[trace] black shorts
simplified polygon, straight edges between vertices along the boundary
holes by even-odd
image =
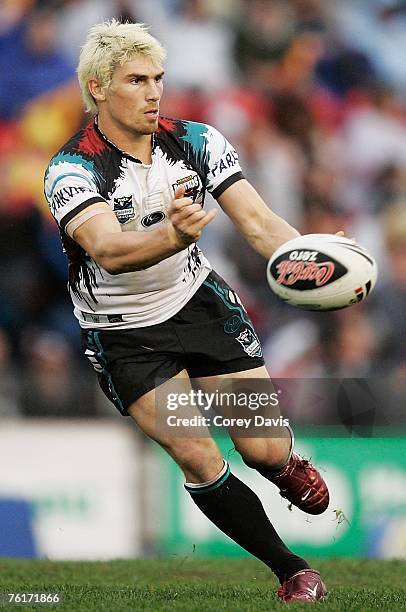
[[[123,415],[128,415],[127,409],[135,400],[185,369],[191,378],[202,377],[242,371],[262,366],[264,362],[260,342],[251,322],[237,295],[220,276],[212,272],[185,306],[175,315],[167,321],[149,327],[118,330],[82,330],[82,341],[83,349],[97,373],[101,389]]]

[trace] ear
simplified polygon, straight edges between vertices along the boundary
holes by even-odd
[[[102,87],[97,80],[93,79],[91,79],[88,83],[88,88],[90,93],[95,100],[100,102],[101,101],[105,101],[106,99],[105,91],[105,87]]]

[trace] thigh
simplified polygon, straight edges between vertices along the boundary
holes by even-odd
[[[186,424],[182,432],[182,427],[176,427],[176,433],[172,434],[169,427],[164,422],[168,414],[161,402],[161,400],[175,389],[186,394],[192,389],[186,370],[183,370],[170,380],[163,383],[160,387],[145,394],[136,401],[128,408],[128,412],[142,431],[150,438],[158,443],[176,462],[184,472],[188,482],[198,482],[208,480],[220,471],[223,464],[222,456],[215,442],[211,437],[208,429],[204,426],[198,427],[198,434]],[[188,406],[185,412],[190,419],[201,414],[195,406]]]
[[[250,423],[247,428],[232,425],[228,428],[228,432],[236,447],[243,457],[253,463],[266,463],[271,464],[274,459],[278,463],[282,463],[291,446],[291,433],[286,426],[279,424],[280,408],[276,392],[269,374],[266,368],[264,366],[250,370],[200,378],[196,381],[200,388],[207,393],[216,393],[241,395],[248,400],[237,405],[220,401],[216,403],[216,412],[227,419],[234,418],[249,419]],[[258,401],[259,394],[274,398],[272,402],[259,406]],[[272,420],[276,425],[267,425]],[[254,420],[259,417],[259,421]]]
[[[265,419],[277,419],[280,415],[280,410],[278,397],[269,374],[265,366],[261,367],[240,371],[195,379],[196,386],[217,399],[212,403],[216,412],[226,418],[245,418],[250,419],[250,425],[245,433],[239,428],[230,428],[229,433],[234,441],[236,431],[243,433],[243,437],[247,437],[251,434],[254,436],[259,437],[268,431],[264,426],[257,429],[254,417],[259,415]],[[274,429],[279,437],[281,428]]]
[[[186,371],[182,370],[177,375],[141,396],[129,406],[128,413],[134,420],[140,429],[149,437],[163,446],[168,446],[172,444],[172,440],[176,437],[187,437],[189,432],[185,426],[184,436],[182,436],[182,431],[178,432],[178,427],[175,435],[171,435],[169,430],[165,426],[165,420],[170,413],[166,408],[163,398],[168,397],[176,388],[176,393],[188,393],[191,389],[190,380]],[[192,411],[192,408],[187,407],[187,411]]]
[[[232,389],[234,382],[236,391],[241,389],[242,392],[255,392],[256,380],[260,386],[260,390],[265,392],[274,393],[275,391],[271,378],[265,366],[262,366],[241,371],[232,372],[210,376],[196,377],[196,385],[207,393],[214,393],[219,390],[224,389]]]

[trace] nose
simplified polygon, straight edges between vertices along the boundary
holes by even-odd
[[[149,82],[149,85],[146,92],[146,99],[149,101],[157,101],[160,99],[161,95],[161,88],[159,84],[154,79]]]

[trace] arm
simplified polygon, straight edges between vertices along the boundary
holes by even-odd
[[[272,212],[248,181],[242,179],[232,185],[219,196],[218,201],[221,207],[245,237],[252,247],[261,255],[269,259],[275,250],[284,243],[300,235],[298,231],[291,226],[279,216]]]
[[[201,206],[193,203],[191,199],[184,197],[185,189],[179,188],[168,211],[168,219],[150,232],[132,231],[124,232],[109,204],[99,193],[98,179],[84,163],[75,161],[68,155],[60,154],[50,161],[45,176],[45,194],[51,211],[60,229],[74,240],[103,268],[112,275],[148,268],[184,249],[199,239],[203,227],[209,223],[214,215],[202,211]]]
[[[169,222],[150,232],[130,231],[122,232],[120,224],[115,215],[108,205],[104,203],[95,203],[95,207],[104,206],[106,210],[105,214],[99,214],[90,218],[76,228],[73,234],[74,240],[103,268],[112,275],[135,271],[148,268],[182,250],[200,238],[202,229],[215,217],[214,211],[207,213],[197,204],[193,204],[189,198],[184,198],[184,188],[179,188],[168,212]]]
[[[100,266],[112,275],[144,269],[151,266],[181,250],[171,242],[167,226],[163,226],[147,233],[135,231],[122,232],[120,224],[112,210],[106,204],[106,212],[90,218],[78,227],[73,233],[73,238]]]

